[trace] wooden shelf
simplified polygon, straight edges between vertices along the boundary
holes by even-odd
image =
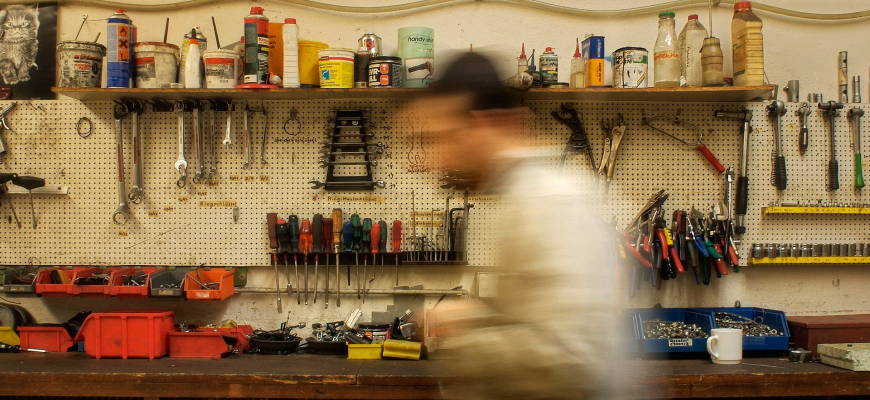
[[[788,207],[780,206],[778,207],[762,207],[761,211],[763,215],[774,214],[802,214],[847,215],[870,215],[870,208],[864,207]]]
[[[778,257],[770,258],[766,257],[760,258],[749,258],[748,265],[793,265],[804,264],[823,265],[827,264],[832,265],[866,265],[870,264],[870,257],[823,257],[814,257]]]
[[[61,88],[53,87],[53,92],[82,101],[105,101],[121,99],[140,99],[184,100],[207,99],[253,100],[359,99],[407,99],[426,94],[426,89],[385,88],[379,89],[325,89],[313,88],[291,89],[120,89],[94,88]],[[595,88],[585,89],[531,89],[527,91],[513,91],[514,97],[524,100],[565,101],[649,101],[672,102],[742,102],[766,100],[772,97],[775,85],[753,87],[660,88],[634,89]]]

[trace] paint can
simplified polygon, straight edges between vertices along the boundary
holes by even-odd
[[[190,42],[192,36],[189,30],[183,37],[182,45],[179,60],[180,67],[177,70],[182,71],[178,76],[178,82],[184,84],[185,82],[184,72],[186,67],[186,63],[187,53],[189,52]],[[193,28],[195,30],[201,53],[204,53],[207,49],[207,40],[206,38],[198,26]]]
[[[409,88],[425,88],[433,81],[434,65],[434,29],[425,27],[405,27],[398,30],[398,55],[403,61],[403,70],[404,74],[402,83],[402,87]]]
[[[616,50],[612,53],[613,83],[613,88],[647,88],[648,56],[648,50],[638,47],[624,47]]]
[[[101,87],[103,59],[106,55],[106,46],[93,42],[64,41],[57,44],[57,55],[60,72],[57,87],[84,88],[97,88]]]
[[[136,69],[135,79],[137,88],[169,88],[171,83],[176,82],[176,76],[178,76],[178,69],[179,47],[173,44],[157,42],[143,42],[134,44],[134,49]]]
[[[359,88],[363,88],[368,87],[369,77],[369,62],[371,58],[380,56],[381,50],[381,38],[373,33],[365,33],[358,41],[358,48],[354,60],[355,69],[354,74],[354,87]]]
[[[240,57],[232,50],[217,49],[208,51],[203,54],[205,69],[205,87],[210,89],[221,88],[235,88],[237,84],[239,73],[236,68]]]
[[[107,47],[107,88],[131,88],[133,82],[132,45],[135,40],[132,22],[123,9],[116,9],[116,13],[108,18]]]
[[[397,88],[401,87],[402,75],[402,61],[400,57],[380,56],[371,58],[368,64],[368,87],[375,88]]]
[[[328,48],[319,50],[318,49],[320,78],[320,88],[352,88],[354,77],[354,53],[352,49],[342,48]]]
[[[300,83],[302,87],[317,87],[320,83],[319,58],[318,51],[330,47],[325,43],[313,41],[301,40],[298,42],[299,52],[299,63]]]
[[[244,76],[244,84],[269,84],[269,20],[263,14],[263,8],[259,7],[252,7],[250,15],[244,18],[245,47]]]

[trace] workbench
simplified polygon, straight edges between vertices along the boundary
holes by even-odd
[[[304,355],[276,356],[244,355],[215,360],[166,358],[153,360],[92,359],[81,353],[21,354],[0,354],[0,396],[104,397],[109,398],[135,397],[142,398],[312,398],[335,399],[437,399],[441,397],[439,387],[456,381],[450,375],[451,359],[435,359],[416,361],[394,360],[348,360],[340,356]],[[639,376],[625,376],[624,382],[634,387],[639,398],[701,398],[870,395],[870,372],[852,372],[817,363],[796,364],[781,358],[750,358],[735,366],[715,365],[706,360],[636,360],[630,362]]]

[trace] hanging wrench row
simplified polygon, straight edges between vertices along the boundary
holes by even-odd
[[[174,165],[180,176],[176,185],[181,188],[186,187],[188,161],[185,157],[185,112],[193,112],[193,130],[195,157],[197,161],[197,171],[191,180],[197,184],[213,179],[217,175],[216,160],[217,149],[216,148],[218,129],[216,122],[215,112],[218,108],[228,111],[226,123],[226,133],[223,143],[227,148],[232,148],[233,107],[231,102],[207,101],[175,101],[174,109],[178,116],[178,158]],[[209,144],[210,152],[208,165],[205,161],[205,144],[206,140]],[[202,114],[204,110],[209,121],[206,129],[203,125]]]

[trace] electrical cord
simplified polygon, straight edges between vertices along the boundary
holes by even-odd
[[[466,3],[480,3],[486,1],[493,3],[505,3],[562,14],[590,17],[612,17],[656,13],[663,9],[677,9],[691,6],[706,5],[709,0],[676,0],[645,6],[620,9],[587,9],[558,5],[538,0],[422,0],[385,6],[365,7],[340,5],[310,0],[275,0],[278,2],[325,11],[355,14],[378,14],[416,12],[428,9]],[[180,0],[173,3],[157,4],[131,4],[119,1],[99,0],[58,0],[59,5],[83,5],[113,9],[121,7],[129,11],[169,11],[221,3],[223,0]],[[788,17],[822,21],[838,21],[860,19],[870,17],[870,9],[861,11],[833,14],[816,13],[793,10],[769,5],[753,1],[753,9]],[[37,4],[38,0],[0,0],[0,5],[19,4]],[[721,4],[734,5],[737,0],[716,1],[717,5]]]

